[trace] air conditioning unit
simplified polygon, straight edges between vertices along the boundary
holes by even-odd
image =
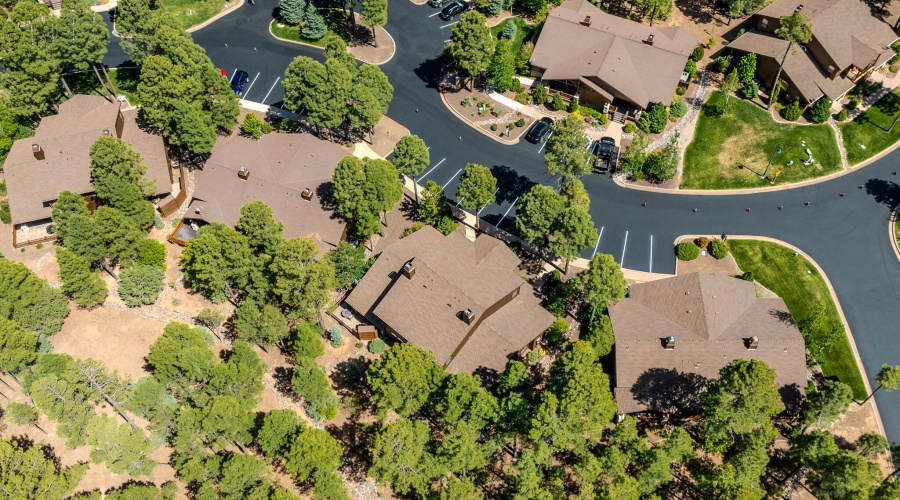
[[[177,160],[173,160],[171,163],[172,168],[178,168],[180,164],[179,163]]]

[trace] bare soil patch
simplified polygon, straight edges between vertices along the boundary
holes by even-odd
[[[446,95],[447,101],[453,109],[469,123],[479,129],[503,141],[516,142],[528,129],[534,121],[532,117],[501,104],[489,98],[487,94],[482,89],[475,87],[474,90],[463,88]],[[514,98],[515,94],[507,91],[506,97]],[[518,120],[523,120],[523,126],[515,125]],[[497,130],[492,130],[492,125],[497,125]],[[513,130],[509,130],[508,125],[513,125]],[[462,105],[465,101],[469,105]]]

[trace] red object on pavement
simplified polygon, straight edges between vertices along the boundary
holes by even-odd
[[[222,75],[227,77],[227,72],[225,70],[221,69],[219,69],[219,71]]]

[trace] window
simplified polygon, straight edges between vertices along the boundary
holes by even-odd
[[[514,298],[518,295],[519,291],[519,287],[512,292],[512,293],[511,297]]]
[[[764,18],[762,18],[760,22],[760,27],[762,28],[766,28],[768,23],[768,19]]]

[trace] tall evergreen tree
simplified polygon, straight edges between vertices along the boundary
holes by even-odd
[[[372,36],[375,47],[378,47],[376,33],[377,28],[384,26],[387,22],[388,18],[388,14],[387,10],[388,0],[362,0],[362,9],[360,13],[363,19],[363,24],[372,28]]]
[[[109,31],[101,15],[92,11],[87,0],[63,0],[52,47],[56,57],[60,60],[63,67],[85,70],[96,64],[102,63],[103,58],[107,51],[107,46],[109,38]]]
[[[479,227],[480,218],[479,215],[481,210],[487,206],[493,204],[496,200],[495,196],[497,181],[488,168],[481,165],[469,163],[466,167],[460,178],[460,184],[458,187],[456,195],[457,199],[462,206],[470,210],[474,211],[476,222],[476,231]]]
[[[490,59],[494,52],[494,41],[486,24],[486,19],[484,15],[475,11],[469,11],[462,15],[457,23],[451,30],[451,40],[443,52],[472,78],[476,76],[488,67]]]
[[[23,444],[3,438],[0,441],[0,490],[10,492],[16,492],[17,497],[53,500],[60,500],[67,497],[74,491],[87,468],[89,464],[81,463],[62,470],[53,459],[48,458],[42,449],[38,447],[23,448]]]
[[[108,293],[106,285],[101,279],[98,271],[92,271],[89,262],[75,253],[65,249],[58,249],[56,255],[59,266],[59,278],[63,285],[63,290],[71,295],[74,302],[82,307],[89,308],[102,304]]]
[[[307,2],[304,0],[279,0],[278,5],[280,19],[286,23],[292,25],[297,25],[304,21],[307,8]]]
[[[421,174],[430,163],[430,154],[424,141],[415,135],[410,134],[404,136],[397,142],[392,159],[394,166],[402,173],[412,178],[414,182],[415,195],[417,204],[419,200],[417,176]]]
[[[589,140],[584,131],[584,122],[574,115],[569,115],[563,120],[558,122],[552,136],[547,141],[545,158],[548,168],[548,172],[553,175],[561,175],[565,181],[571,181],[590,172],[592,168],[591,156],[586,146]]]
[[[307,4],[304,17],[304,24],[301,29],[302,37],[313,40],[320,40],[327,32],[327,26],[325,20],[316,7],[311,2]]]

